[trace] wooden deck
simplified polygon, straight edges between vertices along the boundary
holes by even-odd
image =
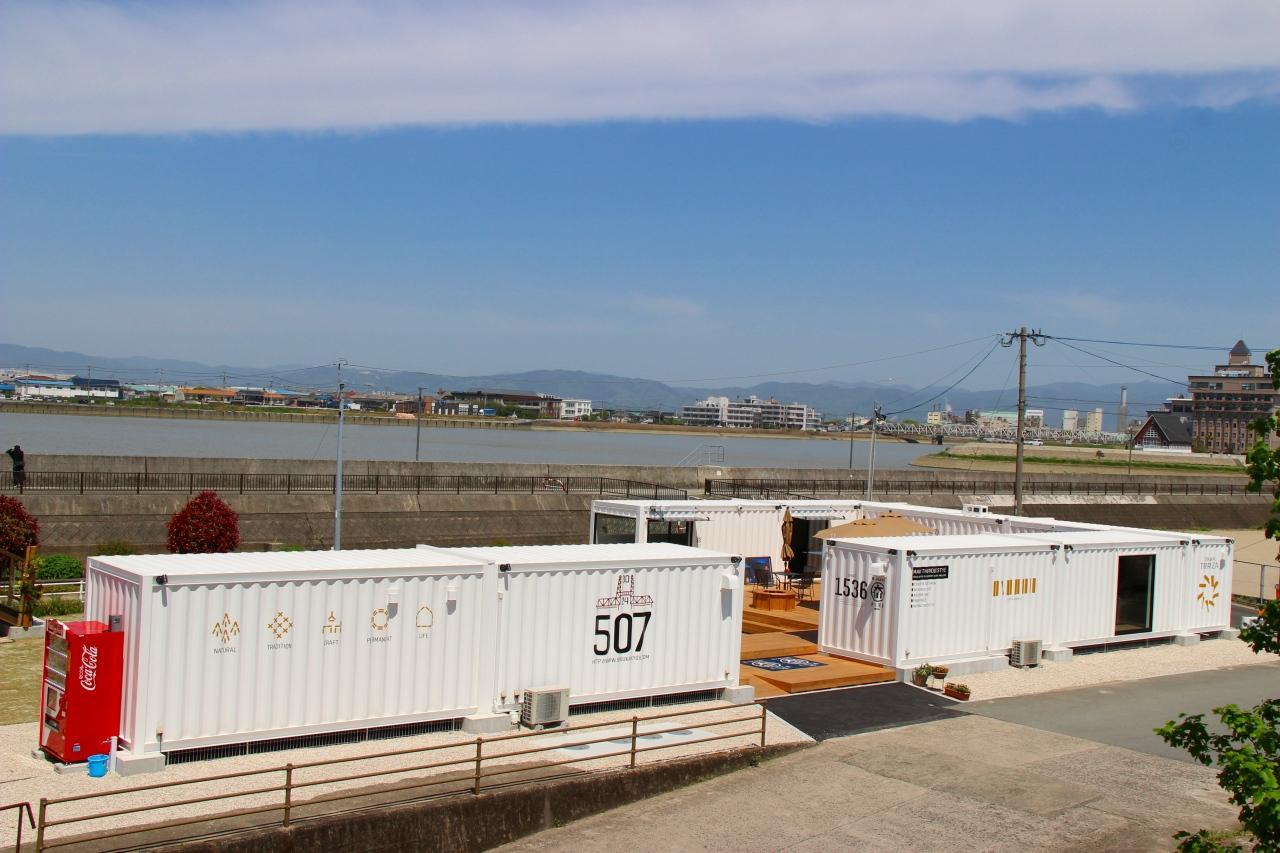
[[[892,669],[878,665],[820,654],[816,644],[797,636],[794,632],[809,632],[818,630],[819,612],[815,607],[801,605],[790,611],[764,610],[749,606],[744,607],[741,660],[781,657],[795,657],[818,662],[824,666],[792,670],[770,671],[744,665],[740,667],[740,684],[754,686],[757,697],[762,698],[841,687],[893,682],[897,677]]]
[[[873,664],[853,661],[820,654],[797,656],[803,659],[823,663],[824,666],[775,672],[742,665],[741,670],[741,681],[756,686],[758,695],[765,697],[773,695],[789,694],[843,687],[893,682],[897,679],[893,670]],[[768,687],[767,691],[760,689],[761,682]]]

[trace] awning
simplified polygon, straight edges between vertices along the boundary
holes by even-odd
[[[653,509],[648,514],[648,519],[658,521],[692,521],[709,520],[709,515],[692,510],[663,510]]]
[[[829,520],[844,519],[850,510],[839,510],[832,508],[824,508],[820,507],[806,508],[808,507],[797,508],[793,506],[790,511],[793,518],[809,520]]]
[[[857,520],[829,528],[816,534],[817,538],[823,539],[908,536],[915,535],[926,535],[936,533],[933,529],[898,515],[888,513],[877,518]]]

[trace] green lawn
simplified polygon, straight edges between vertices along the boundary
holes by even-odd
[[[1073,458],[1053,456],[1029,455],[1025,457],[1025,464],[1092,466],[1116,468],[1132,468],[1136,470],[1173,470],[1189,473],[1203,472],[1208,473],[1224,473],[1245,474],[1244,469],[1234,465],[1217,465],[1170,462],[1158,462],[1136,459],[1130,463],[1127,459]],[[952,454],[944,452],[934,456],[960,460],[972,460],[1008,463],[1014,461],[1014,455],[992,454]]]

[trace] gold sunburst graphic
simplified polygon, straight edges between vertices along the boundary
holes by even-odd
[[[223,619],[213,625],[212,635],[219,638],[224,645],[230,642],[231,638],[239,634],[239,626],[237,621],[232,620],[228,613],[224,613]]]
[[[266,625],[268,630],[272,632],[277,639],[283,639],[289,632],[293,625],[292,621],[287,615],[282,612],[278,611],[272,621]]]
[[[1219,582],[1216,576],[1208,575],[1204,575],[1202,580],[1199,584],[1199,592],[1195,600],[1202,602],[1207,610],[1211,610],[1217,605],[1220,595]]]

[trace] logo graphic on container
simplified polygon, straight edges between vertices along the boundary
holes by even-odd
[[[224,646],[228,644],[233,636],[238,636],[240,629],[237,621],[232,620],[228,613],[224,613],[223,619],[213,625],[212,635],[219,638]]]
[[[89,646],[83,646],[78,676],[81,687],[86,691],[91,692],[96,689],[96,677],[98,657],[98,648]]]
[[[1197,595],[1196,600],[1202,603],[1207,611],[1215,608],[1218,602],[1220,595],[1219,582],[1216,576],[1205,574],[1199,585],[1199,591]]]
[[[635,587],[635,574],[622,574],[617,579],[614,595],[597,599],[597,610],[618,610],[617,614],[597,613],[594,618],[593,664],[606,664],[648,660],[651,656],[643,651],[648,627],[653,615],[652,610],[639,610],[635,608],[651,606],[654,602],[653,596],[637,593]]]
[[[621,608],[624,604],[629,607],[646,606],[653,604],[653,596],[637,594],[635,590],[635,576],[630,574],[620,575],[617,581],[615,595],[598,599],[596,608]]]
[[[878,576],[874,577],[870,586],[870,599],[877,605],[882,604],[885,597],[885,581],[883,577]]]
[[[371,614],[371,626],[374,631],[387,631],[389,620],[389,614],[387,608],[375,608]]]
[[[415,626],[420,629],[432,628],[433,624],[433,613],[430,607],[424,605],[417,610],[415,622]]]
[[[272,621],[266,625],[268,630],[272,632],[277,639],[283,639],[289,632],[293,625],[292,621],[287,615],[280,611],[278,611]]]
[[[339,634],[342,630],[342,622],[337,619],[334,611],[330,611],[322,627],[322,633],[327,634]]]

